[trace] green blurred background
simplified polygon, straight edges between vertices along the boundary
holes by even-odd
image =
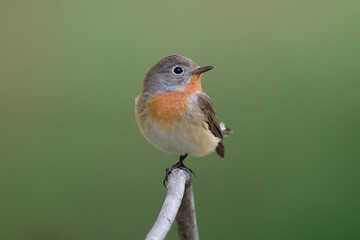
[[[360,94],[360,1],[288,1],[282,0],[200,1],[1,1],[0,5],[0,239],[143,239],[155,221],[166,192],[162,184],[164,169],[177,161],[177,156],[163,153],[148,144],[138,131],[134,116],[134,99],[140,93],[145,72],[162,57],[174,53],[189,57],[201,65],[215,65],[215,69],[203,75],[203,88],[212,97],[218,117],[236,131],[226,139],[227,157],[221,161],[214,153],[202,159],[189,158],[186,162],[198,175],[194,187],[200,238],[205,239],[360,239]],[[176,226],[172,227],[167,239],[177,239]]]

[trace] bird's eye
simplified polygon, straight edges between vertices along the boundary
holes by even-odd
[[[173,72],[177,74],[181,74],[183,71],[184,70],[180,67],[175,67],[177,68],[174,68]]]

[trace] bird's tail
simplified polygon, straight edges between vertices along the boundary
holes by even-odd
[[[220,122],[220,126],[223,136],[228,136],[232,133],[234,132],[229,128],[226,126],[224,122]]]

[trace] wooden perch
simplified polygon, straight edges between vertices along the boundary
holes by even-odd
[[[165,238],[171,227],[176,217],[179,240],[199,240],[195,211],[195,207],[192,189],[191,177],[187,171],[177,168],[172,171],[168,178],[167,193],[166,197],[157,219],[154,225],[148,234],[145,240],[161,240]]]

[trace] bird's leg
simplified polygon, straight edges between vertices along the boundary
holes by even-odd
[[[168,177],[173,170],[177,168],[182,169],[189,173],[191,179],[192,175],[190,174],[193,174],[196,179],[196,175],[194,171],[184,165],[183,162],[188,155],[189,154],[185,154],[185,155],[180,156],[180,158],[178,162],[166,170],[166,174],[163,183],[166,188],[166,182],[168,181]]]

